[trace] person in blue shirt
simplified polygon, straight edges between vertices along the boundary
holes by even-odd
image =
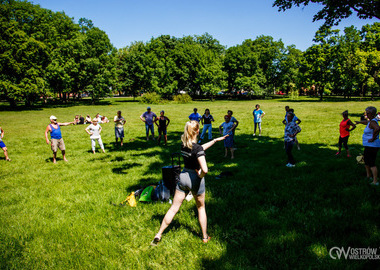
[[[148,142],[149,138],[149,130],[150,130],[152,135],[152,139],[155,140],[154,133],[154,122],[156,121],[157,117],[157,116],[153,111],[152,113],[151,108],[149,105],[147,108],[147,111],[143,113],[140,117],[141,120],[145,123],[146,131],[146,139]]]
[[[65,145],[63,140],[61,131],[60,126],[67,126],[72,124],[76,124],[74,122],[58,123],[56,117],[52,115],[50,119],[51,124],[48,125],[45,132],[45,137],[47,145],[51,144],[51,149],[52,149],[53,153],[53,163],[56,163],[56,155],[59,147],[62,153],[63,159],[63,160],[67,162],[68,160],[66,159],[65,150]],[[48,134],[50,131],[51,139],[51,143],[50,142],[48,138]]]
[[[236,123],[235,125],[231,120],[231,118],[229,115],[225,115],[224,118],[225,122],[222,123],[219,127],[219,132],[224,136],[228,135],[225,139],[224,143],[225,149],[225,156],[223,157],[227,157],[228,153],[228,149],[230,149],[231,155],[231,159],[234,159],[234,149],[233,136],[233,132],[236,127]],[[223,132],[222,134],[222,130],[223,128]]]
[[[256,104],[255,109],[253,112],[254,120],[254,132],[253,136],[257,135],[256,134],[257,126],[259,129],[259,136],[261,136],[261,132],[262,130],[261,126],[262,118],[265,114],[260,108],[260,105],[258,104]]]
[[[197,108],[194,108],[194,113],[190,114],[189,116],[189,120],[192,121],[197,121],[199,123],[201,118],[203,117],[197,112]]]

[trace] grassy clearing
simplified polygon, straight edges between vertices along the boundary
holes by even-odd
[[[253,137],[252,111],[257,101],[233,101],[197,102],[181,105],[171,103],[151,106],[156,113],[163,109],[172,121],[168,129],[169,145],[165,147],[145,140],[145,128],[139,117],[147,106],[124,99],[109,99],[103,105],[48,108],[30,111],[0,111],[0,124],[6,132],[4,140],[9,150],[11,164],[0,159],[0,225],[0,268],[5,269],[194,269],[236,269],[353,268],[376,268],[376,261],[332,260],[328,254],[331,247],[378,247],[380,240],[380,219],[379,188],[370,187],[365,181],[365,167],[356,164],[354,158],[335,157],[342,111],[348,109],[352,120],[357,120],[367,106],[374,105],[379,108],[380,102],[318,102],[312,99],[295,101],[285,100],[272,100],[258,101],[266,114],[263,120],[263,137]],[[170,153],[178,151],[184,124],[195,106],[201,114],[208,107],[216,120],[213,129],[214,137],[227,109],[232,109],[239,122],[236,140],[238,147],[235,160],[223,159],[224,151],[222,142],[206,152],[210,171],[206,179],[206,201],[211,242],[206,245],[201,244],[195,201],[185,202],[157,248],[152,248],[149,244],[170,204],[139,204],[136,208],[111,206],[110,202],[118,203],[138,187],[156,183],[161,179],[161,167],[170,164]],[[52,164],[50,147],[44,142],[44,131],[51,115],[57,116],[60,122],[72,121],[75,114],[94,116],[98,112],[112,119],[120,109],[126,118],[126,145],[122,148],[114,146],[114,124],[103,124],[102,138],[106,148],[106,154],[92,154],[89,136],[84,132],[85,126],[62,127],[69,163],[63,162],[58,152],[58,164]],[[293,150],[298,163],[296,168],[291,169],[284,167],[286,156],[282,145],[284,105],[290,105],[301,120],[302,131],[299,137],[301,151]],[[364,126],[360,126],[351,133],[349,143],[353,157],[362,152],[361,137]],[[215,176],[226,170],[232,171],[234,176],[216,181]]]

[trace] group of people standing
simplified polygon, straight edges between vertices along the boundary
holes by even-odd
[[[363,132],[362,139],[362,143],[364,147],[364,151],[363,155],[366,172],[366,178],[370,183],[372,185],[379,186],[378,177],[378,170],[376,164],[376,159],[378,151],[380,147],[380,142],[379,137],[380,127],[378,123],[380,117],[377,113],[377,108],[370,106],[365,109],[365,113],[360,121],[355,121],[355,125],[348,117],[348,112],[347,110],[342,113],[343,119],[340,124],[340,134],[338,144],[338,151],[335,155],[340,155],[342,146],[346,149],[347,157],[351,157],[349,150],[348,143],[349,136],[351,131],[355,129],[357,124],[362,124],[366,126]]]

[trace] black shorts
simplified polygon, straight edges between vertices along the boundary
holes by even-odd
[[[369,147],[365,146],[364,149],[364,159],[365,165],[370,166],[368,167],[373,167],[377,166],[375,164],[378,150],[380,149],[376,147]]]
[[[167,135],[167,131],[166,127],[164,128],[163,128],[159,126],[158,129],[159,135],[163,135],[161,134],[166,135]]]

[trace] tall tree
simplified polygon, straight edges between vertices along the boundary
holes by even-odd
[[[355,12],[360,19],[376,18],[380,19],[380,1],[376,0],[310,0],[275,0],[272,6],[277,6],[280,11],[284,11],[290,9],[294,6],[306,6],[311,3],[317,3],[323,6],[323,7],[318,13],[313,16],[313,21],[321,20],[325,20],[324,25],[327,26],[337,25],[341,20],[350,16]]]
[[[304,73],[305,83],[309,86],[314,85],[316,88],[316,90],[320,97],[322,101],[324,93],[331,87],[334,54],[334,49],[337,42],[337,37],[340,30],[331,30],[331,28],[321,28],[316,34],[314,40],[317,44],[310,47],[305,51],[304,65],[302,69],[302,73]]]

